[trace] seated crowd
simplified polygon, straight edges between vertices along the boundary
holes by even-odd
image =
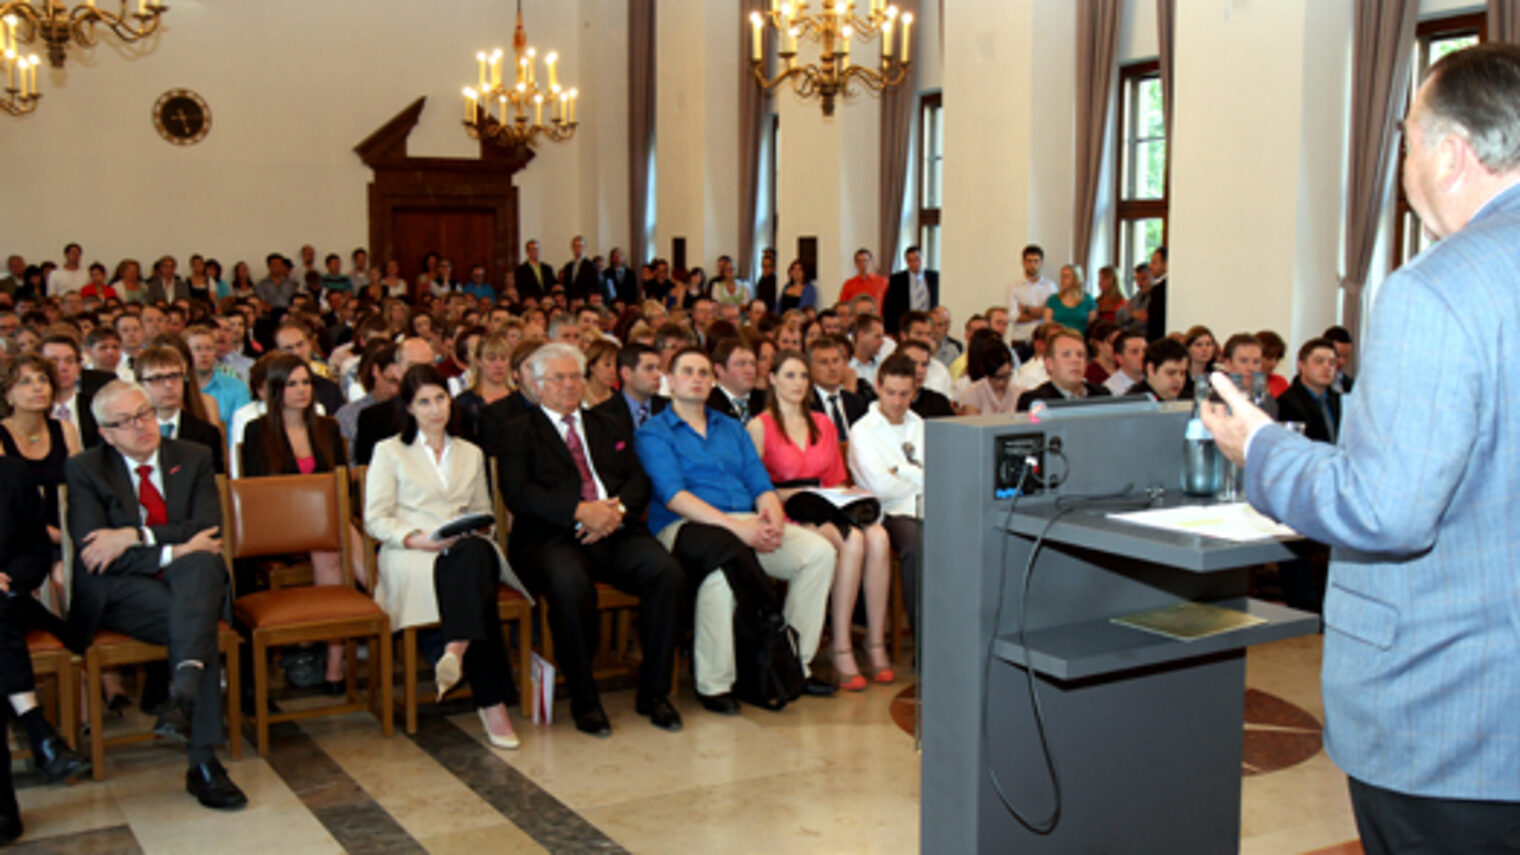
[[[221,556],[217,474],[249,478],[368,466],[352,554],[362,556],[363,531],[379,545],[374,579],[357,560],[351,574],[389,615],[392,631],[423,627],[440,694],[467,680],[490,745],[518,746],[508,709],[517,697],[496,608],[498,582],[546,602],[555,659],[565,678],[575,727],[598,737],[612,733],[592,673],[599,642],[598,583],[637,596],[641,654],[635,708],[658,728],[680,730],[682,718],[670,701],[676,650],[690,628],[695,689],[704,709],[737,714],[738,656],[755,615],[778,614],[795,631],[805,694],[827,695],[895,681],[886,641],[893,558],[911,619],[918,589],[917,520],[923,516],[925,419],[1024,411],[1038,401],[1145,393],[1163,401],[1192,398],[1197,380],[1216,368],[1257,380],[1256,395],[1316,439],[1335,440],[1351,337],[1338,327],[1302,346],[1292,384],[1274,373],[1286,345],[1272,332],[1233,334],[1222,347],[1204,326],[1171,337],[1147,333],[1164,298],[1165,250],[1160,248],[1129,299],[1108,267],[1091,297],[1075,264],[1062,267],[1059,287],[1039,277],[1044,253],[1031,245],[1008,301],[967,319],[962,342],[916,247],[889,278],[875,272],[867,249],[831,306],[796,260],[778,282],[775,253],[767,251],[756,282],[739,279],[726,255],[712,277],[656,259],[634,273],[619,250],[587,259],[581,238],[557,272],[528,241],[525,260],[495,288],[480,264],[461,283],[450,260],[430,253],[411,282],[393,259],[373,269],[364,250],[323,259],[304,246],[296,262],[271,252],[257,282],[248,266],[192,256],[186,278],[166,255],[145,280],[137,260],[82,268],[82,248],[68,244],[63,266],[29,267],[15,255],[0,282],[0,448],[3,452],[0,591],[0,678],[46,777],[63,781],[90,768],[41,721],[21,640],[29,627],[49,630],[78,652],[103,628],[169,647],[169,664],[145,674],[143,707],[158,716],[155,733],[188,744],[187,788],[209,807],[237,807],[247,801],[214,756],[223,738],[216,628],[230,580]],[[345,693],[343,644],[282,656],[290,683]],[[505,551],[473,533],[436,541],[429,533],[464,512],[491,512],[496,489],[512,518]],[[872,519],[815,511],[817,494],[874,497],[881,510]],[[316,585],[338,585],[347,577],[337,551],[309,554]],[[66,483],[74,567],[62,567],[58,488]],[[119,674],[91,702],[115,712],[127,705]],[[810,671],[828,628],[832,678]],[[865,617],[864,659],[857,659],[852,634],[859,600]],[[259,584],[237,573],[237,596]]]

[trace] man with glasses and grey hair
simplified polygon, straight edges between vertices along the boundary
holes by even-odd
[[[600,581],[639,598],[639,631],[643,653],[635,708],[658,728],[680,731],[683,720],[670,702],[674,650],[685,576],[673,557],[654,538],[641,521],[650,502],[651,484],[635,451],[632,433],[620,422],[597,411],[583,410],[585,358],[575,346],[552,342],[535,351],[529,362],[539,405],[501,427],[486,445],[499,450],[498,468],[503,498],[516,519],[508,549],[513,566],[533,592],[547,601],[556,657],[567,679],[574,722],[580,731],[605,738],[612,730],[599,699],[591,666],[600,630],[595,584]]]
[[[1520,543],[1513,534],[1520,507],[1520,405],[1513,372],[1515,330],[1520,328],[1520,45],[1485,44],[1448,54],[1432,66],[1405,118],[1404,188],[1423,225],[1439,241],[1383,283],[1367,327],[1364,369],[1346,403],[1336,443],[1316,442],[1275,424],[1221,373],[1210,378],[1226,404],[1205,406],[1204,420],[1222,452],[1244,469],[1247,498],[1255,508],[1332,549],[1326,599],[1322,682],[1327,753],[1350,777],[1351,802],[1368,855],[1398,852],[1520,852],[1520,671],[1514,660],[1520,633]]]
[[[217,760],[215,749],[222,741],[221,666],[217,651],[218,617],[227,592],[227,569],[221,557],[221,509],[210,452],[196,443],[163,438],[148,394],[139,385],[115,379],[98,391],[91,405],[104,442],[67,460],[68,526],[74,542],[73,595],[68,621],[79,639],[92,639],[101,627],[153,644],[168,646],[171,695],[152,731],[162,738],[189,746],[186,789],[205,806],[220,809],[241,808],[248,801]]]

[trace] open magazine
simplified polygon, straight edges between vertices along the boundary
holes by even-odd
[[[881,503],[874,496],[852,488],[807,486],[799,488],[783,505],[789,519],[797,522],[820,525],[826,523],[833,523],[843,532],[849,527],[863,527],[878,522],[882,515]]]
[[[428,535],[432,541],[442,541],[453,537],[478,531],[491,527],[495,522],[494,514],[482,512],[467,512],[456,517],[441,525]]]

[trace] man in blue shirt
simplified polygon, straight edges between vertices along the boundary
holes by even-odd
[[[818,647],[836,557],[834,548],[819,534],[786,523],[782,505],[747,433],[738,421],[705,406],[713,386],[712,360],[698,347],[687,347],[673,358],[669,375],[672,394],[671,405],[638,431],[635,448],[653,484],[654,500],[649,509],[649,527],[682,564],[697,587],[694,663],[697,695],[707,710],[734,715],[739,708],[730,691],[736,676],[733,635],[734,594],[723,572],[712,572],[724,563],[720,555],[741,560],[754,556],[765,575],[789,581],[783,616],[798,633],[800,659],[805,672]],[[809,675],[805,689],[810,694],[831,695],[838,687]]]

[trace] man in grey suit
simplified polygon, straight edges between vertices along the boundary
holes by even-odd
[[[1315,443],[1273,424],[1219,373],[1211,378],[1233,414],[1216,404],[1206,409],[1205,421],[1225,455],[1244,465],[1247,496],[1253,506],[1333,549],[1325,616],[1322,686],[1328,753],[1349,776],[1353,806],[1366,852],[1520,852],[1520,666],[1520,543],[1514,534],[1520,506],[1520,403],[1513,371],[1515,330],[1520,328],[1520,45],[1488,44],[1450,54],[1433,66],[1404,121],[1407,151],[1402,182],[1415,210],[1440,242],[1392,275],[1379,291],[1365,343],[1364,370],[1347,402],[1338,444]]]
[[[219,550],[220,505],[210,452],[196,443],[162,438],[150,399],[140,386],[117,379],[100,390],[92,403],[104,443],[67,460],[68,522],[75,549],[70,626],[78,639],[90,640],[101,626],[168,649],[171,674],[169,700],[153,730],[159,736],[189,745],[186,789],[205,806],[222,809],[241,808],[247,799],[216,759],[215,747],[223,741],[219,662],[217,646],[218,620],[227,591],[227,572]]]

